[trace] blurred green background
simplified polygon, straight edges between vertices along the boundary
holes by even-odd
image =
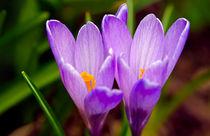
[[[60,79],[58,69],[52,54],[47,40],[45,24],[47,19],[56,19],[67,25],[75,37],[79,29],[85,22],[85,17],[86,13],[90,13],[93,22],[100,28],[103,15],[110,13],[115,14],[119,6],[126,1],[122,0],[9,0],[1,0],[0,3],[0,91],[0,136],[8,135],[13,136],[37,136],[55,135],[49,123],[39,105],[21,75],[22,70],[26,71],[43,94],[62,126],[67,136],[75,136],[86,135],[85,127],[76,108],[71,100]],[[149,13],[153,13],[164,22],[164,26],[166,30],[177,18],[184,17],[190,21],[191,27],[189,37],[183,52],[171,76],[162,91],[161,97],[143,133],[143,136],[151,136],[155,135],[168,136],[210,136],[210,52],[210,14],[209,10],[210,0],[205,0],[134,0],[134,6],[135,28],[143,17]],[[123,104],[121,104],[108,115],[103,131],[103,135],[106,136],[130,135],[130,131],[122,110]],[[113,87],[117,88],[116,83]]]

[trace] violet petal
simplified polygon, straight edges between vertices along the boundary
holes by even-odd
[[[116,57],[123,53],[125,54],[125,61],[128,62],[129,52],[130,54],[130,48],[132,40],[131,34],[130,33],[125,23],[124,23],[119,19],[115,16],[111,15],[105,15],[102,21],[102,36],[104,41],[105,49],[106,54],[108,54],[109,47],[110,48],[112,48]]]
[[[153,14],[150,14],[143,18],[143,19],[140,23],[135,33],[132,44],[131,48],[130,59],[130,65],[132,69],[135,73],[137,77],[140,75],[140,69],[148,68],[149,65],[155,61],[161,59],[163,54],[162,50],[163,50],[161,45],[164,37],[164,33],[162,25],[158,18]]]
[[[139,136],[144,126],[147,122],[151,114],[153,108],[159,99],[161,92],[161,87],[154,83],[144,79],[140,79],[134,86],[131,92],[130,97],[130,103],[129,107],[130,117],[130,122],[132,133],[133,136]]]
[[[126,25],[127,23],[127,17],[128,11],[127,4],[125,3],[121,5],[116,14],[116,17],[123,21]]]
[[[133,86],[137,80],[135,77],[134,73],[133,72],[128,65],[123,59],[120,55],[117,60],[117,66],[118,70],[119,82],[118,84],[120,88],[123,93],[123,96],[126,107],[129,103],[129,96]]]
[[[190,27],[190,25],[189,21],[183,18],[180,18],[170,27],[165,37],[163,47],[164,45],[164,55],[169,57],[169,63],[168,67],[167,76],[168,77],[172,71],[183,49],[188,36],[189,31]]]
[[[87,94],[88,93],[86,85],[79,73],[74,69],[74,67],[69,64],[63,64],[60,70],[63,81],[63,83],[69,94],[79,110],[80,110],[80,112],[84,113],[84,101],[85,97]]]
[[[106,58],[99,71],[98,74],[96,81],[96,87],[100,86],[104,86],[110,88],[112,88],[114,80],[115,70],[115,57],[111,51],[112,54],[111,54]]]
[[[61,59],[64,59],[62,60],[66,63],[72,64],[70,65],[74,66],[74,54],[75,44],[75,40],[72,34],[66,26],[57,20],[48,20],[46,23],[46,29],[48,38],[51,48],[51,49],[58,64],[60,64]]]
[[[88,129],[92,135],[100,135],[100,132],[107,114],[110,110],[114,108],[120,103],[122,98],[122,94],[121,91],[117,90],[110,90],[109,88],[105,87],[99,87],[92,90],[88,94],[85,98],[84,104],[85,106],[85,110],[87,117],[89,121]]]
[[[78,34],[75,47],[75,61],[76,69],[81,73],[85,71],[89,74],[93,75],[95,78],[104,60],[104,49],[100,32],[97,27],[96,25],[91,22],[86,23],[88,24],[83,25]]]
[[[142,78],[148,79],[149,81],[158,83],[161,87],[162,86],[164,85],[167,73],[168,64],[169,62],[168,63],[168,58],[167,55],[163,61],[161,60],[156,61],[151,64],[148,69],[146,69],[144,73]]]

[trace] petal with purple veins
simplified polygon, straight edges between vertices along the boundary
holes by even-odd
[[[135,73],[138,78],[140,73],[139,69],[143,69],[148,68],[148,66],[152,63],[157,60],[162,59],[163,52],[162,51],[162,42],[164,38],[164,33],[162,25],[159,19],[153,14],[150,14],[143,18],[143,19],[136,30],[133,40],[131,48],[130,59],[130,65],[132,69]]]
[[[115,16],[111,15],[105,15],[102,21],[102,35],[105,46],[105,53],[108,54],[109,47],[110,48],[112,48],[116,57],[123,53],[125,54],[125,61],[128,62],[129,52],[130,54],[130,48],[132,40],[131,34],[130,33],[125,23],[124,23],[119,19]]]
[[[104,60],[104,49],[102,39],[100,32],[97,27],[96,25],[91,22],[89,22],[86,24],[81,28],[77,37],[75,48],[75,61],[76,69],[81,73],[85,71],[89,74],[93,75],[95,78]]]
[[[74,54],[75,44],[75,40],[72,34],[66,26],[60,22],[56,20],[48,20],[46,24],[46,29],[48,38],[51,48],[51,49],[58,64],[59,65],[62,58],[65,63],[68,63],[74,66]]]

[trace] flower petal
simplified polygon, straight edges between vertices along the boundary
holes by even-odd
[[[132,133],[132,134],[136,136],[140,134],[144,126],[147,122],[149,118],[153,108],[159,99],[161,92],[161,87],[154,83],[144,79],[140,79],[134,86],[131,92],[130,97],[129,113],[130,117],[127,118],[130,118],[130,122]]]
[[[158,18],[153,14],[150,14],[143,18],[143,19],[140,23],[135,33],[132,44],[131,48],[130,59],[130,65],[132,69],[135,73],[138,78],[140,74],[139,68],[140,69],[147,69],[150,64],[159,59],[162,58],[163,52],[161,52],[162,50],[162,42],[164,37],[164,33],[162,25]]]
[[[180,18],[170,27],[165,37],[164,42],[164,55],[169,57],[169,63],[168,67],[167,76],[169,76],[173,69],[183,49],[189,33],[190,25],[189,21],[183,18]]]
[[[80,30],[76,41],[75,54],[75,62],[76,68],[81,74],[84,70],[85,71],[89,74],[94,75],[95,78],[103,62],[104,58],[104,49],[100,32],[97,27],[92,22],[88,22],[87,24],[83,26]]]
[[[124,23],[119,19],[116,17],[112,15],[105,15],[102,21],[102,36],[104,41],[105,49],[106,54],[109,54],[107,53],[110,47],[111,48],[112,48],[116,57],[123,53],[125,54],[125,61],[128,62],[129,52],[130,54],[130,48],[132,40],[131,34],[130,33],[125,23]]]
[[[122,98],[122,94],[121,91],[117,90],[112,90],[112,91],[106,87],[99,87],[92,90],[88,94],[86,97],[84,102],[86,114],[88,118],[89,122],[88,128],[92,135],[100,135],[100,131],[102,127],[107,114],[108,114],[109,111],[114,108],[120,103]]]
[[[148,79],[149,81],[157,83],[161,86],[163,86],[165,82],[167,73],[168,64],[169,62],[168,63],[168,58],[166,55],[166,57],[163,61],[159,60],[154,62],[150,65],[148,69],[146,69],[144,73],[142,78]]]
[[[127,15],[128,11],[127,4],[125,3],[121,5],[116,14],[116,17],[123,21],[126,25],[127,23]]]
[[[113,54],[113,53],[111,54],[106,58],[99,71],[98,74],[96,81],[96,87],[100,86],[104,86],[109,88],[111,89],[113,85],[115,72],[115,56]]]
[[[137,80],[135,77],[133,72],[127,64],[120,55],[117,60],[117,64],[118,72],[119,80],[118,84],[121,91],[123,92],[123,96],[126,107],[129,103],[129,96],[133,86]]]
[[[86,113],[89,115],[95,115],[105,113],[114,108],[120,103],[122,98],[122,94],[121,91],[115,89],[113,90],[108,89],[110,88],[104,87],[99,87],[92,90],[88,94],[85,98],[85,101],[84,101]]]
[[[70,95],[72,99],[82,114],[84,113],[84,102],[85,96],[86,96],[88,92],[85,83],[78,72],[74,69],[74,67],[69,64],[62,64],[60,71],[62,78],[63,84],[64,82],[65,87]]]
[[[66,26],[60,22],[56,20],[48,20],[46,23],[46,29],[48,38],[51,48],[51,49],[58,64],[60,64],[61,59],[63,59],[65,63],[68,63],[74,66],[74,54],[75,44],[75,40],[72,34]]]

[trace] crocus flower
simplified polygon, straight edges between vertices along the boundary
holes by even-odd
[[[87,127],[91,134],[91,135],[96,136],[100,135],[101,129],[108,112],[119,104],[122,98],[122,92],[115,89],[111,90],[113,85],[115,69],[115,58],[112,52],[112,49],[109,50],[109,54],[105,57],[104,52],[104,47],[102,39],[100,32],[96,26],[92,22],[88,22],[87,24],[83,25],[78,34],[76,42],[72,34],[65,25],[60,22],[56,20],[49,20],[46,24],[47,35],[53,53],[59,68],[60,73],[62,81],[65,87],[73,100],[84,120]]]
[[[153,108],[159,99],[161,93],[161,89],[171,73],[181,53],[187,38],[189,31],[190,24],[186,19],[182,18],[178,19],[170,28],[165,36],[164,34],[163,27],[159,19],[153,14],[150,14],[143,18],[138,27],[133,38],[133,39],[126,25],[123,21],[116,17],[112,15],[105,15],[102,22],[102,36],[104,40],[105,47],[109,47],[113,48],[114,53],[117,58],[117,74],[115,75],[119,86],[123,93],[123,99],[125,104],[127,117],[131,127],[132,135],[135,136],[139,136],[143,128],[147,122],[151,114]]]

